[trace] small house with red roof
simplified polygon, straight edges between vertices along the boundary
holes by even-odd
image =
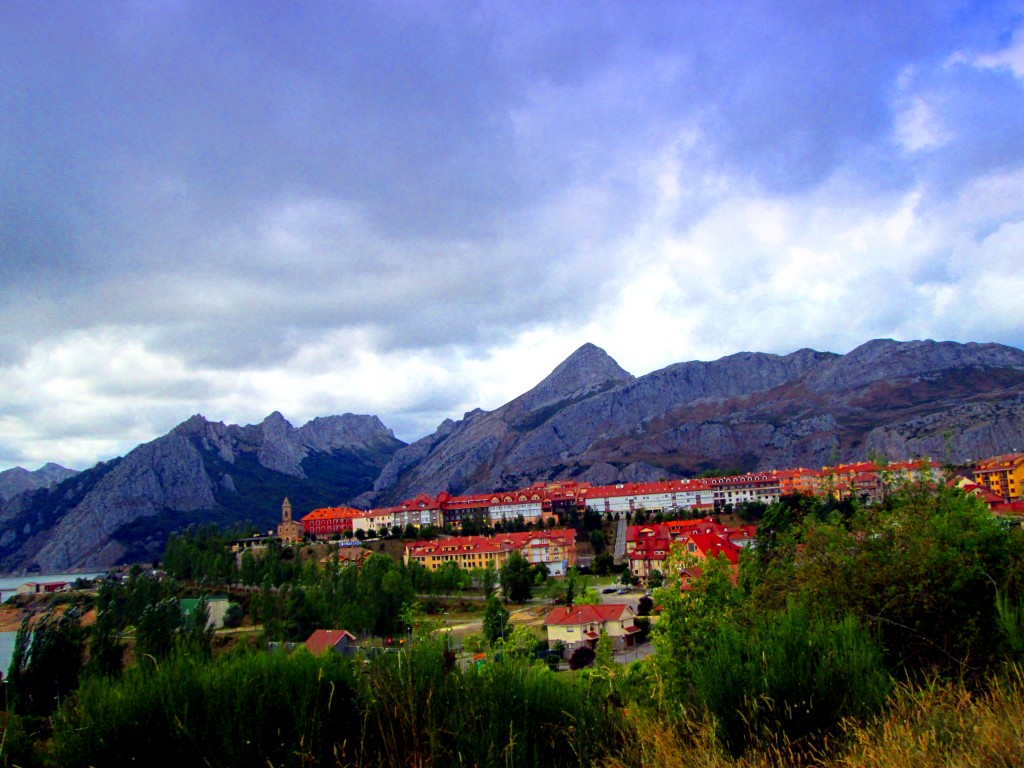
[[[545,616],[544,623],[547,631],[549,648],[560,642],[570,651],[583,645],[594,647],[602,632],[609,635],[618,649],[633,646],[640,629],[634,624],[635,612],[628,604],[602,604],[600,605],[586,605],[556,606]]]
[[[311,634],[304,644],[307,650],[316,655],[321,655],[329,651],[346,655],[353,655],[357,649],[355,645],[356,637],[346,630],[340,629],[329,630],[323,629],[318,629]]]

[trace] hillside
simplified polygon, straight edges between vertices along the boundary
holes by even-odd
[[[347,504],[365,507],[395,503],[421,493],[462,493],[521,487],[535,481],[568,478],[604,483],[692,476],[710,468],[748,470],[822,465],[880,454],[896,459],[926,456],[953,463],[1024,448],[1024,351],[995,344],[873,340],[844,355],[803,349],[786,355],[744,352],[709,362],[683,362],[637,377],[623,370],[607,353],[590,343],[580,347],[535,387],[494,411],[475,410],[406,446],[375,416],[329,416],[295,428],[276,412],[256,426],[225,425],[194,416],[164,436],[52,486],[24,492],[0,504],[0,571],[93,567],[158,557],[169,532],[194,522],[213,521],[223,526],[249,519],[265,530],[279,519],[281,499],[289,495],[298,516],[317,506]]]
[[[376,417],[348,415],[315,419],[297,429],[276,412],[257,425],[239,426],[209,422],[197,414],[164,436],[133,450],[124,457],[102,463],[54,486],[21,494],[0,506],[0,569],[7,571],[27,569],[60,570],[72,567],[102,567],[121,562],[159,558],[168,534],[193,522],[214,521],[223,526],[248,519],[265,530],[279,521],[281,499],[287,494],[299,510],[355,496],[369,488],[393,452],[403,445]]]
[[[418,492],[470,492],[521,486],[537,479],[574,478],[604,483],[688,476],[713,468],[757,469],[811,466],[864,458],[873,451],[898,459],[923,455],[955,462],[1024,447],[1024,351],[996,344],[873,340],[844,355],[802,350],[784,356],[743,352],[712,362],[682,362],[637,378],[624,373],[602,350],[586,344],[536,388],[495,411],[473,411],[457,422],[445,422],[436,432],[396,452],[364,502],[394,502]]]

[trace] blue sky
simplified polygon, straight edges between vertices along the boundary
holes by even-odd
[[[0,468],[58,462],[78,469],[123,453],[198,412],[213,420],[252,424],[277,409],[294,423],[337,412],[374,413],[408,441],[475,407],[494,408],[529,388],[585,341],[596,343],[637,376],[684,359],[712,359],[743,350],[785,353],[805,347],[842,353],[873,337],[1024,343],[1024,5],[1020,2],[664,2],[160,2],[6,2],[0,15]]]

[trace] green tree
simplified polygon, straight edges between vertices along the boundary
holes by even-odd
[[[499,638],[503,638],[508,626],[509,614],[496,594],[492,594],[487,601],[482,622],[482,633],[486,641],[492,646]]]
[[[205,595],[200,597],[197,605],[194,611],[182,620],[180,632],[181,640],[190,653],[197,653],[203,656],[209,657],[211,653],[213,634],[213,628],[210,622],[210,613],[207,599]]]
[[[137,656],[149,656],[158,661],[169,656],[174,646],[175,639],[182,622],[180,605],[176,598],[169,597],[147,606],[142,612],[136,625],[136,638]]]
[[[62,697],[67,697],[77,688],[85,645],[85,630],[81,627],[79,610],[74,606],[63,612],[51,607],[35,625],[30,634],[28,618],[23,621],[16,637],[9,675],[9,684],[12,689],[15,708],[19,713],[42,716],[51,713],[59,704]]]
[[[525,603],[532,595],[532,582],[530,564],[517,552],[513,552],[502,567],[500,573],[500,582],[505,598],[514,603]]]
[[[614,643],[610,635],[606,632],[602,631],[597,641],[595,650],[596,654],[595,663],[598,667],[609,669],[614,666]]]

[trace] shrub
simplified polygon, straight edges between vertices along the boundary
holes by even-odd
[[[569,664],[571,670],[577,670],[592,666],[596,659],[596,652],[588,646],[580,646],[574,650],[570,657]]]
[[[713,636],[705,658],[694,666],[693,681],[700,700],[716,718],[720,737],[733,754],[740,754],[753,744],[778,747],[816,748],[848,718],[864,718],[880,709],[892,687],[878,643],[851,617],[838,620],[811,617],[805,607],[792,604],[777,617],[762,619],[762,623],[749,631],[727,623]]]

